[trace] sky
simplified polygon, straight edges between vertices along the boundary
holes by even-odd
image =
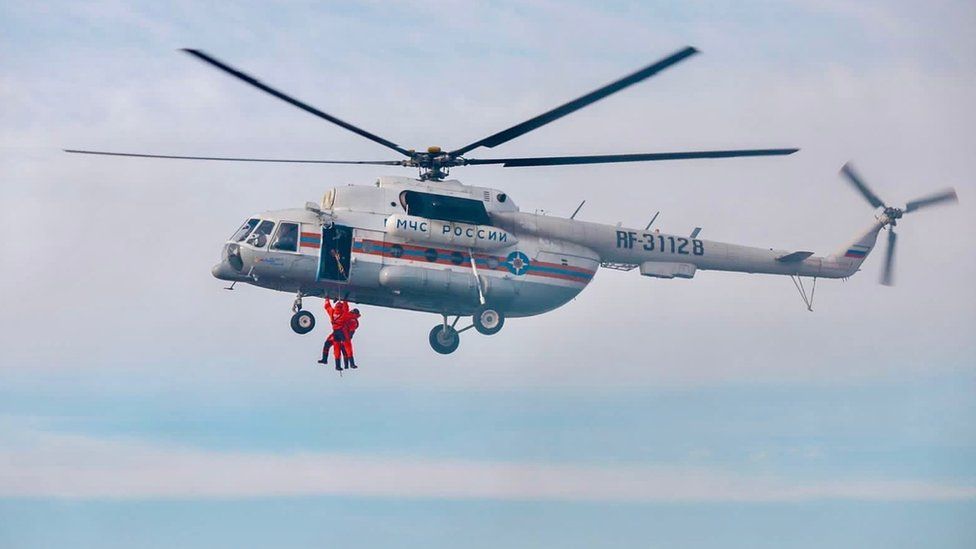
[[[966,2],[547,2],[131,3],[0,3],[0,267],[0,547],[261,547],[265,546],[544,547],[971,547],[976,545],[976,257],[971,252],[976,221],[976,106],[976,6]],[[871,208],[836,173],[850,159],[881,198],[896,205],[951,185],[959,192],[959,205],[915,214],[900,222],[896,287],[878,285],[880,258],[873,254],[851,280],[820,282],[811,314],[786,278],[702,271],[691,281],[646,279],[633,272],[601,271],[578,299],[544,316],[512,320],[494,337],[465,332],[458,352],[440,357],[426,343],[437,316],[365,306],[357,339],[358,372],[341,377],[316,364],[324,330],[298,337],[288,327],[292,296],[240,285],[231,293],[209,274],[223,242],[250,213],[316,202],[327,188],[411,173],[374,167],[229,164],[69,156],[61,148],[80,148],[168,154],[387,160],[389,151],[249,88],[177,50],[200,48],[324,110],[409,148],[462,146],[567,101],[690,44],[703,53],[645,82],[482,155],[519,156],[798,146],[790,157],[545,168],[467,167],[451,173],[466,183],[502,189],[525,211],[568,216],[584,198],[581,220],[641,226],[658,210],[658,227],[677,234],[702,226],[702,238],[829,254],[873,221]]]

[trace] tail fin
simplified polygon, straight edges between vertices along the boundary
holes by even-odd
[[[836,262],[849,268],[849,276],[855,273],[873,249],[876,243],[879,232],[886,224],[879,220],[872,224],[871,227],[847,245],[830,256]]]

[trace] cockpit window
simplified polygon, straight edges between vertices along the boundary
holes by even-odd
[[[283,222],[279,226],[279,228],[271,245],[271,249],[285,251],[296,252],[298,249],[298,239],[299,227],[297,223]]]
[[[259,220],[256,218],[251,218],[246,221],[236,233],[232,236],[230,240],[237,242],[243,241],[254,228],[258,223]]]
[[[274,227],[274,221],[264,220],[263,219],[252,234],[247,239],[247,243],[259,248],[263,247],[267,244],[268,238]]]

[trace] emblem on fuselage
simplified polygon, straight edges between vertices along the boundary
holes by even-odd
[[[508,270],[513,274],[517,276],[523,275],[528,271],[530,260],[526,254],[520,251],[514,251],[507,255],[505,264]]]

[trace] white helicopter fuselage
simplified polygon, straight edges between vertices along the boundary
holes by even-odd
[[[400,201],[404,190],[470,199],[476,192],[491,218],[502,212],[517,212],[517,208],[506,195],[495,190],[465,186],[453,181],[424,182],[402,177],[382,177],[375,186],[349,186],[328,190],[320,208],[281,210],[255,215],[248,221],[273,222],[277,231],[284,222],[300,224],[300,240],[296,251],[274,249],[275,239],[270,232],[264,244],[250,237],[226,243],[223,260],[212,270],[216,277],[282,291],[347,299],[357,303],[454,315],[469,315],[480,304],[479,283],[483,297],[512,317],[529,316],[549,311],[570,301],[590,282],[600,263],[597,253],[572,243],[529,234],[517,235],[491,224],[478,225],[409,215]],[[347,262],[344,248],[336,251],[345,272],[323,272],[322,266],[337,264],[329,236],[338,227],[351,229]],[[240,259],[236,269],[229,263],[228,250],[237,248]]]
[[[587,286],[601,265],[624,270],[639,269],[642,275],[660,278],[692,278],[698,269],[834,278],[852,276],[873,246],[881,221],[836,254],[813,257],[812,253],[749,247],[669,234],[523,212],[502,192],[493,189],[464,185],[456,181],[423,181],[400,177],[381,177],[374,186],[349,186],[328,190],[320,205],[310,204],[303,209],[280,210],[252,216],[224,248],[223,260],[212,269],[215,277],[303,295],[343,298],[357,303],[459,316],[471,314],[485,302],[510,317],[530,316],[550,311],[572,300]]]
[[[956,191],[949,189],[908,202],[903,209],[886,205],[847,164],[840,170],[872,207],[884,209],[870,228],[835,253],[817,257],[811,252],[758,248],[698,239],[698,228],[688,237],[595,223],[521,212],[504,192],[444,179],[452,168],[479,165],[525,167],[792,155],[797,148],[741,149],[535,157],[483,158],[467,156],[480,148],[495,148],[648,78],[698,53],[698,49],[689,46],[582,96],[454,150],[429,145],[424,151],[408,148],[342,120],[274,88],[200,50],[184,49],[191,56],[280,100],[397,153],[395,160],[290,159],[171,155],[65,149],[71,153],[111,156],[190,160],[399,166],[418,169],[419,179],[381,176],[374,187],[352,186],[329,190],[320,204],[308,203],[305,208],[268,212],[249,218],[224,246],[222,260],[211,270],[216,278],[255,286],[296,293],[291,324],[295,333],[308,334],[315,326],[314,315],[302,309],[303,296],[339,298],[365,304],[438,313],[444,322],[432,328],[428,341],[436,352],[447,355],[458,348],[460,333],[472,327],[484,335],[499,333],[507,317],[531,316],[555,309],[573,299],[587,286],[600,266],[622,270],[637,270],[646,277],[691,279],[699,269],[790,275],[810,311],[817,278],[843,278],[854,274],[875,245],[880,229],[893,227],[903,215],[928,206],[957,201]],[[891,285],[896,234],[889,230],[881,283]],[[462,315],[471,314],[472,325],[455,328]],[[815,279],[808,298],[802,276]]]

